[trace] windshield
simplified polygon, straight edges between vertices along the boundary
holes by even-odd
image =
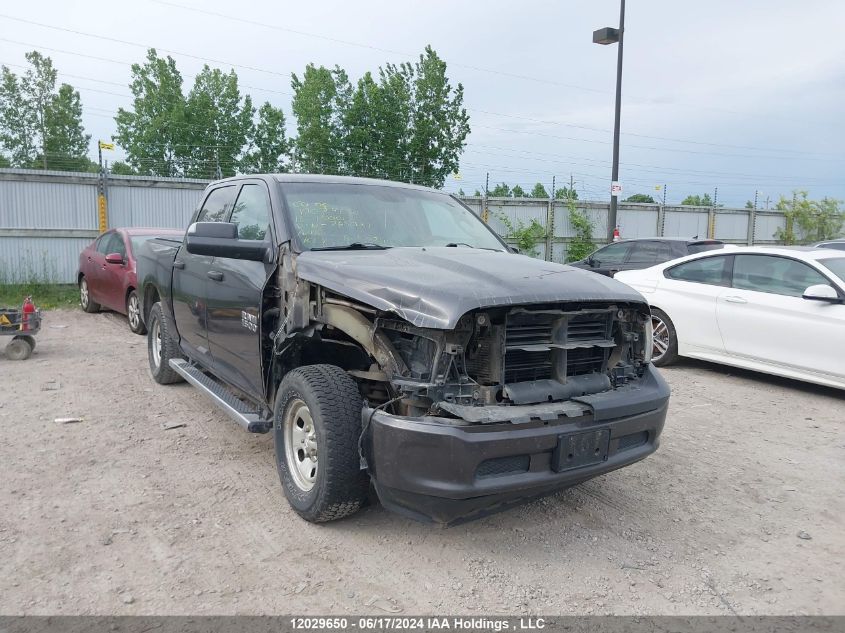
[[[828,269],[841,280],[845,283],[845,257],[841,258],[835,258],[818,260],[818,263]]]
[[[294,227],[305,249],[319,249],[352,245],[376,247],[401,247],[466,246],[504,251],[505,247],[477,216],[446,194],[388,186],[321,183],[285,183],[282,189]]]

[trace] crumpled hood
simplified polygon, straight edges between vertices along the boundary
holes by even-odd
[[[453,329],[463,314],[475,308],[566,301],[602,301],[646,303],[641,295],[627,286],[610,278],[564,265],[508,253],[466,248],[432,247],[398,247],[379,251],[305,251],[296,260],[297,276],[380,310],[391,311],[418,327]]]

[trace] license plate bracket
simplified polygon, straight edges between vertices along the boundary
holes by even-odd
[[[558,442],[552,457],[552,467],[555,472],[561,472],[596,464],[607,460],[609,451],[610,429],[597,429],[591,431],[563,434],[558,436]]]

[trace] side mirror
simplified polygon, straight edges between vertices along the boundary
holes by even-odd
[[[521,252],[519,248],[514,246],[509,246],[509,251],[514,254],[520,254]]]
[[[834,288],[828,285],[822,284],[818,284],[806,288],[802,295],[803,299],[833,303],[842,303],[843,299],[838,294]]]
[[[111,253],[106,255],[105,260],[107,264],[124,265],[125,261],[122,255],[118,253]]]
[[[192,254],[253,261],[264,261],[268,254],[268,244],[262,240],[252,240],[238,239],[238,225],[234,223],[214,222],[198,222],[191,225],[187,230],[185,243],[187,252]]]

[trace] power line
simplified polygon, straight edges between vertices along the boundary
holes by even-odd
[[[4,18],[45,28],[147,49],[153,48],[157,50],[206,62],[210,62],[280,76],[288,76],[288,74],[263,68],[239,64],[190,54],[140,43],[47,24],[22,18],[0,14],[0,18]],[[800,150],[779,150],[775,148],[767,148],[713,143],[648,135],[625,131],[625,135],[677,143],[684,143],[760,151],[782,151],[794,154],[809,154],[817,156],[829,156],[825,158],[806,158],[810,160],[845,160],[845,159],[819,152],[807,152]],[[465,108],[469,111],[475,111],[490,115],[523,120],[548,125],[555,125],[606,133],[611,130],[561,122],[550,121],[517,115],[508,114],[470,108]],[[659,148],[627,144],[626,146],[657,151],[672,151],[690,153],[697,153],[690,150],[683,150],[675,148]],[[577,141],[610,144],[598,140],[573,137],[559,137]],[[711,153],[712,155],[751,158],[769,158],[737,154]],[[171,4],[162,0],[150,0],[164,4]],[[513,131],[502,128],[492,128],[504,131]],[[201,12],[208,12],[205,10],[196,9]],[[172,4],[182,9],[181,5]],[[249,23],[253,21],[241,19]],[[287,30],[280,26],[280,30]],[[281,93],[291,95],[293,93]],[[224,16],[210,12],[215,15]]]

